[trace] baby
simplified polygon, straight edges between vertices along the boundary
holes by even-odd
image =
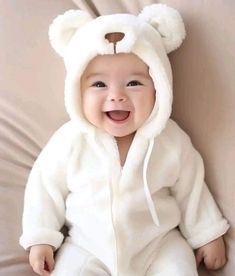
[[[68,276],[90,276],[94,275],[133,276],[155,275],[166,276],[197,276],[197,264],[203,260],[208,269],[218,269],[226,263],[225,247],[222,237],[229,228],[228,222],[221,215],[204,181],[204,170],[201,158],[192,145],[190,139],[170,117],[172,101],[172,78],[171,69],[167,54],[180,46],[185,36],[184,25],[178,11],[161,4],[155,4],[144,8],[140,15],[118,14],[103,16],[93,19],[84,11],[68,11],[53,22],[49,32],[52,45],[64,59],[67,72],[65,87],[65,104],[71,119],[55,133],[36,161],[30,174],[26,189],[23,219],[23,233],[19,242],[25,249],[30,251],[29,258],[33,270],[39,275]],[[65,239],[60,230],[64,224],[68,227],[68,235]],[[58,249],[55,260],[54,252]]]

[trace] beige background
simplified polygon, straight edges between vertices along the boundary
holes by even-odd
[[[18,245],[18,239],[21,232],[21,218],[24,189],[28,174],[36,157],[51,135],[60,125],[68,119],[63,104],[64,67],[62,61],[50,47],[47,34],[48,27],[54,17],[68,9],[75,8],[75,3],[82,8],[88,10],[94,15],[126,11],[138,13],[144,5],[156,2],[166,3],[178,9],[182,15],[186,26],[187,38],[180,49],[170,54],[174,76],[174,94],[173,117],[191,136],[193,141],[205,160],[207,182],[221,209],[230,222],[231,227],[226,237],[229,261],[225,268],[218,272],[205,275],[233,276],[235,269],[235,250],[234,231],[235,219],[234,215],[235,181],[234,170],[235,156],[235,115],[234,111],[235,99],[235,36],[234,32],[235,22],[235,2],[231,0],[221,1],[217,0],[211,1],[200,0],[196,1],[179,0],[157,1],[121,1],[99,0],[95,1],[45,0],[1,0],[0,5],[0,276],[34,276],[27,262],[27,255]]]

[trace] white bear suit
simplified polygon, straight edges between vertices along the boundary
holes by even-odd
[[[185,37],[184,25],[179,12],[165,5],[156,4],[145,7],[138,16],[127,14],[106,15],[93,19],[85,12],[78,10],[69,11],[55,19],[49,29],[49,34],[52,46],[64,59],[67,73],[65,83],[65,105],[71,119],[56,132],[42,151],[35,163],[30,174],[26,188],[23,221],[23,232],[19,243],[27,250],[32,246],[38,244],[49,244],[57,251],[55,268],[51,275],[56,276],[103,276],[107,275],[118,276],[198,276],[193,250],[223,235],[229,228],[227,220],[223,218],[204,181],[204,166],[200,156],[193,146],[188,136],[170,117],[172,105],[172,71],[167,54],[179,47]],[[81,94],[78,88],[81,75],[89,62],[97,55],[114,54],[133,53],[148,65],[150,74],[157,92],[156,102],[149,118],[137,131],[128,153],[125,165],[121,167],[117,145],[114,137],[90,124],[84,117],[81,106]],[[123,32],[124,37],[114,45],[105,38],[107,33]],[[65,239],[60,231],[64,223],[68,228],[68,235]]]

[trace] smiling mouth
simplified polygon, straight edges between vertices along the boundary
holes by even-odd
[[[115,110],[111,111],[105,112],[108,117],[112,120],[117,122],[121,122],[126,120],[129,116],[130,115],[130,111],[118,110]]]

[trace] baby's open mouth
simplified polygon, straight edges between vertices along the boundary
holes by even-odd
[[[107,116],[114,121],[122,121],[126,120],[129,116],[130,115],[130,111],[118,110],[113,110],[115,111],[110,111],[106,112]]]

